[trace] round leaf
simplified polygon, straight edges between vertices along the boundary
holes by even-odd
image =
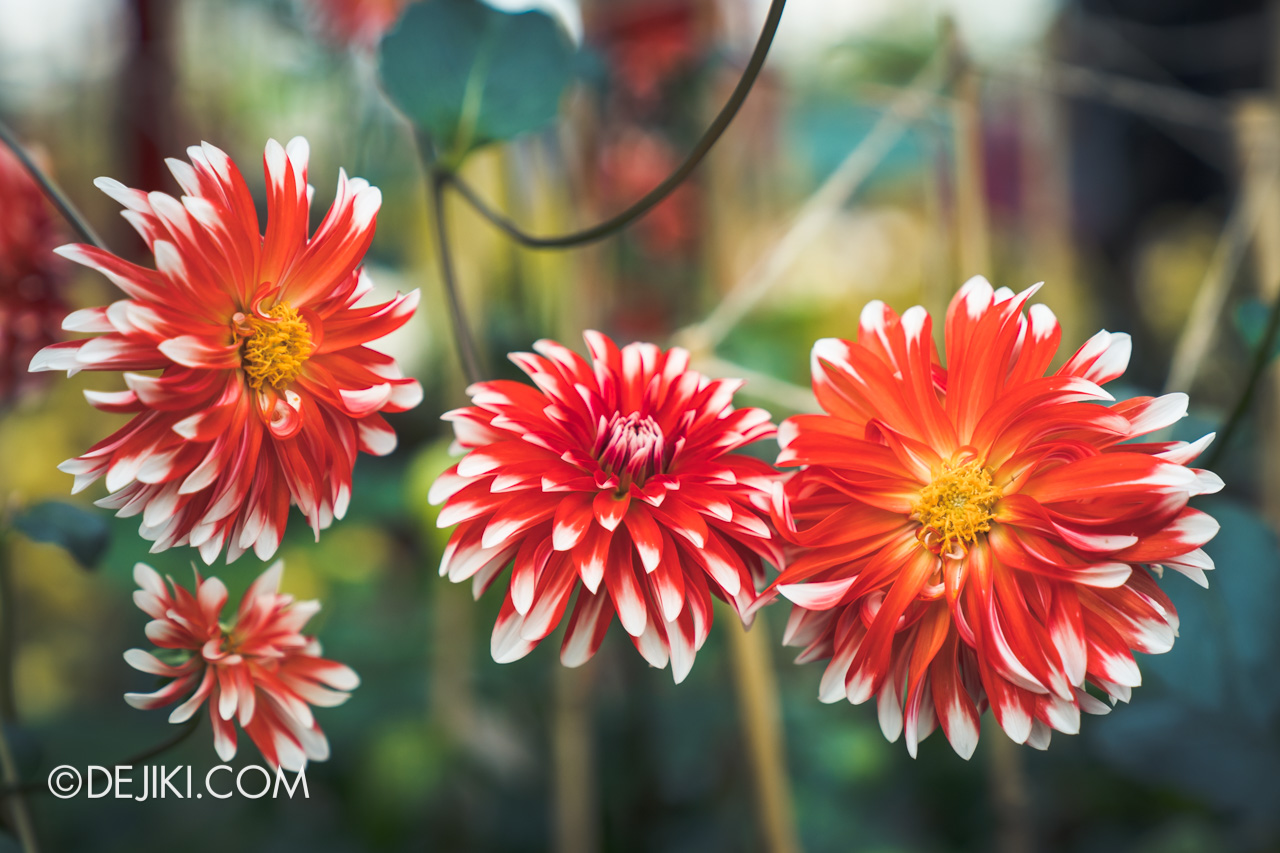
[[[538,9],[515,14],[500,11],[478,0],[431,0],[411,5],[394,30],[385,37],[380,48],[379,66],[383,87],[393,103],[434,142],[442,156],[457,160],[487,142],[504,141],[547,124],[556,116],[560,97],[572,70],[574,48],[567,35],[551,17]]]

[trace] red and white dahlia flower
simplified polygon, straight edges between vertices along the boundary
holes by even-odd
[[[733,451],[775,432],[767,411],[731,407],[739,381],[711,380],[688,368],[688,352],[636,342],[620,349],[601,333],[587,332],[591,363],[558,343],[540,340],[533,348],[540,354],[517,353],[510,356],[537,388],[510,381],[481,382],[468,389],[473,405],[446,414],[468,455],[438,478],[431,491],[432,503],[445,502],[438,525],[456,525],[439,570],[455,582],[471,578],[477,598],[509,563],[513,566],[509,587],[492,635],[491,653],[500,664],[522,658],[557,626],[576,588],[577,598],[562,645],[561,662],[580,666],[597,651],[615,613],[635,646],[651,665],[662,668],[670,661],[675,682],[684,680],[712,622],[711,594],[728,601],[742,615],[755,601],[764,561],[781,562],[767,518],[773,470],[767,463]]]
[[[146,635],[162,652],[163,658],[138,648],[127,651],[124,658],[134,669],[172,680],[153,694],[125,694],[129,705],[149,711],[185,699],[170,715],[170,723],[185,723],[207,702],[217,754],[225,763],[236,754],[236,721],[271,765],[299,771],[309,761],[324,761],[330,756],[328,743],[310,708],[341,705],[360,682],[351,668],[322,657],[319,642],[300,631],[321,606],[317,601],[298,601],[278,591],[284,565],[279,560],[254,581],[243,596],[233,622],[225,628],[220,621],[228,590],[216,576],[203,580],[197,571],[194,594],[141,563],[135,565],[135,604],[153,619],[146,627]]]
[[[125,427],[59,469],[75,475],[74,493],[105,475],[110,496],[97,502],[125,516],[142,515],[141,536],[154,541],[153,552],[188,543],[210,564],[225,545],[229,562],[251,547],[262,560],[273,555],[284,533],[290,502],[300,508],[317,534],[346,512],[356,451],[385,455],[395,447],[395,433],[378,412],[401,412],[421,402],[421,385],[401,374],[393,359],[365,345],[404,325],[418,305],[417,290],[381,305],[356,306],[372,287],[359,265],[373,237],[381,193],[363,180],[340,173],[336,199],[314,234],[308,236],[311,189],[307,183],[308,143],[297,137],[284,148],[272,139],[266,146],[267,220],[264,238],[247,184],[226,153],[208,144],[187,149],[192,162],[167,161],[185,193],[181,201],[161,192],[143,193],[102,177],[95,184],[125,206],[124,217],[139,231],[155,256],[157,270],[134,265],[96,247],[76,244],[59,248],[60,255],[104,273],[128,297],[105,307],[73,311],[62,327],[98,336],[49,346],[35,356],[30,370],[124,370],[125,392],[85,392],[91,404],[102,410],[136,415]]]
[[[980,713],[989,705],[1010,739],[1045,749],[1052,731],[1078,732],[1081,710],[1098,714],[1110,709],[1086,688],[1125,702],[1141,678],[1131,650],[1154,654],[1170,649],[1179,625],[1174,607],[1152,578],[1167,566],[1204,585],[1212,562],[1200,548],[1219,530],[1213,518],[1187,505],[1191,496],[1219,491],[1223,482],[1211,472],[1186,467],[1212,440],[1125,443],[1168,426],[1186,414],[1185,394],[1114,401],[1100,386],[1122,375],[1131,353],[1129,336],[1103,331],[1088,341],[1058,371],[1045,375],[1059,344],[1060,328],[1050,309],[1038,304],[1022,311],[1036,287],[1015,295],[975,277],[955,296],[946,315],[946,367],[939,362],[928,313],[916,306],[901,316],[875,301],[862,312],[858,341],[822,340],[813,347],[813,387],[825,414],[792,417],[779,428],[780,465],[803,466],[778,493],[775,507],[781,534],[804,549],[775,583],[794,606],[784,641],[803,647],[800,662],[830,657],[820,688],[820,700],[862,702],[876,695],[882,731],[892,741],[905,729],[909,753],[940,723],[953,748],[967,759],[977,745]]]

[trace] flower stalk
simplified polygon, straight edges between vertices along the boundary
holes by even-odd
[[[4,804],[8,822],[25,853],[38,853],[39,847],[31,814],[23,791],[18,789],[20,777],[9,737],[9,728],[15,721],[15,705],[13,695],[13,662],[16,651],[15,611],[9,536],[0,531],[0,773],[7,788],[16,789]]]

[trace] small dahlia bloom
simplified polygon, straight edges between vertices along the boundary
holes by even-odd
[[[207,702],[216,751],[222,761],[230,761],[236,753],[236,722],[273,767],[301,770],[308,760],[321,762],[329,757],[328,743],[310,708],[341,705],[360,682],[351,668],[322,657],[319,642],[300,631],[321,606],[317,601],[298,601],[278,591],[284,565],[279,560],[254,581],[244,595],[231,624],[219,621],[229,593],[219,578],[196,575],[192,593],[139,562],[133,576],[140,588],[133,593],[136,605],[153,619],[146,627],[147,638],[162,651],[160,656],[140,649],[130,649],[123,657],[135,669],[171,680],[153,694],[126,693],[125,700],[135,708],[150,710],[184,700],[170,714],[170,723],[185,723]]]
[[[299,507],[317,534],[347,511],[356,451],[385,455],[395,448],[395,433],[379,413],[405,411],[421,401],[421,385],[402,375],[393,359],[366,345],[404,325],[418,305],[417,290],[381,305],[357,305],[373,286],[359,265],[373,237],[381,193],[363,180],[340,173],[336,199],[314,234],[308,235],[311,189],[307,183],[308,143],[297,137],[284,148],[272,139],[266,146],[267,222],[263,237],[248,187],[228,155],[208,144],[187,149],[192,162],[167,161],[185,194],[180,201],[161,192],[143,193],[102,177],[95,184],[125,206],[124,217],[139,231],[155,256],[156,270],[143,268],[87,244],[60,247],[60,255],[104,273],[127,297],[108,306],[75,311],[62,323],[65,329],[97,336],[48,346],[34,357],[30,370],[122,370],[127,391],[85,393],[95,408],[135,416],[122,429],[59,468],[75,476],[74,493],[104,476],[111,495],[97,502],[125,517],[142,514],[141,536],[154,541],[153,552],[188,543],[210,564],[225,546],[229,562],[251,548],[264,561],[276,551],[285,530],[290,503]]]
[[[473,405],[445,414],[467,455],[433,484],[431,502],[444,502],[438,525],[457,525],[444,552],[440,573],[456,582],[471,578],[476,598],[511,564],[510,582],[492,635],[491,653],[502,664],[527,655],[561,620],[576,589],[577,596],[560,651],[566,666],[580,666],[596,652],[615,614],[641,655],[654,667],[670,665],[677,684],[686,677],[712,623],[711,595],[717,595],[743,615],[755,601],[764,561],[781,562],[767,519],[774,471],[767,463],[733,451],[775,432],[767,411],[731,407],[739,381],[711,380],[688,368],[688,352],[636,342],[620,349],[603,334],[587,332],[590,363],[556,342],[538,341],[535,354],[519,353],[510,356],[537,387],[510,381],[482,382],[468,389]]]
[[[62,291],[65,276],[64,263],[51,253],[63,236],[60,226],[38,186],[14,155],[0,145],[0,404],[8,404],[35,386],[42,377],[33,377],[26,368],[36,351],[60,339],[60,323],[66,312]]]
[[[1052,730],[1077,733],[1081,711],[1100,714],[1110,709],[1094,692],[1125,702],[1141,679],[1132,652],[1159,653],[1170,649],[1179,626],[1175,609],[1153,579],[1166,566],[1203,584],[1212,560],[1199,548],[1219,530],[1213,518],[1187,505],[1190,497],[1221,489],[1217,475],[1187,466],[1211,442],[1132,441],[1172,424],[1187,413],[1185,394],[1114,401],[1100,386],[1121,376],[1130,356],[1129,336],[1102,331],[1055,371],[1045,374],[1057,351],[1061,330],[1049,308],[1038,304],[1022,311],[1037,287],[1015,295],[975,277],[954,297],[946,317],[946,366],[939,362],[928,313],[918,306],[900,316],[878,301],[862,312],[858,341],[822,340],[812,350],[813,387],[825,414],[792,417],[779,428],[780,465],[803,466],[779,491],[775,505],[781,535],[805,549],[776,581],[778,591],[794,604],[784,642],[804,647],[800,662],[830,657],[820,688],[821,701],[861,703],[876,696],[881,728],[891,741],[904,731],[909,752],[940,723],[954,750],[967,759],[977,745],[980,715],[988,705],[1012,740],[1045,749]]]

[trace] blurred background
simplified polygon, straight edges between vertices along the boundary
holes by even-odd
[[[1173,851],[1280,850],[1280,557],[1273,530],[1280,517],[1280,383],[1272,371],[1219,468],[1228,491],[1200,504],[1223,523],[1208,592],[1175,575],[1163,583],[1182,614],[1181,638],[1169,654],[1141,659],[1145,683],[1132,702],[1040,752],[1013,746],[992,726],[968,763],[935,734],[916,761],[881,736],[873,708],[816,702],[821,666],[796,667],[780,644],[785,610],[769,608],[751,632],[768,659],[763,682],[743,678],[740,629],[722,615],[687,682],[675,689],[667,672],[648,669],[615,627],[595,660],[572,674],[559,667],[555,637],[518,664],[494,665],[487,645],[499,595],[479,601],[435,575],[447,531],[437,531],[424,495],[449,458],[439,414],[466,400],[443,304],[413,135],[378,90],[376,43],[403,3],[381,0],[0,0],[0,113],[119,254],[148,265],[142,243],[90,181],[103,174],[135,187],[177,192],[162,161],[205,139],[231,153],[261,201],[264,140],[309,137],[318,216],[331,201],[339,166],[382,187],[384,202],[367,267],[382,293],[423,287],[423,306],[411,325],[383,343],[427,389],[424,405],[393,420],[401,441],[393,457],[359,459],[350,514],[314,544],[296,517],[283,547],[286,591],[325,602],[310,628],[364,680],[347,705],[318,712],[334,757],[309,769],[310,800],[128,802],[31,796],[46,850],[467,851]],[[859,309],[872,298],[939,311],[972,273],[1017,290],[1045,280],[1040,296],[1064,323],[1064,356],[1100,327],[1133,334],[1134,356],[1124,393],[1191,392],[1192,412],[1176,436],[1190,439],[1217,428],[1238,400],[1280,279],[1280,6],[1253,0],[790,0],[765,72],[734,125],[691,180],[623,235],[577,251],[535,252],[520,249],[454,198],[450,209],[461,290],[492,375],[514,375],[503,354],[551,336],[580,349],[581,329],[690,346],[702,371],[750,378],[745,398],[781,417],[811,407],[807,350],[818,336],[854,337]],[[735,85],[766,13],[763,0],[566,0],[542,4],[580,47],[555,126],[476,153],[463,173],[487,197],[538,234],[588,225],[632,202],[677,166]],[[10,537],[16,641],[12,739],[25,775],[40,781],[54,764],[116,764],[173,734],[163,713],[131,710],[120,695],[151,687],[120,655],[146,643],[129,573],[139,559],[186,582],[193,552],[148,555],[134,523],[91,510],[109,544],[88,570],[60,547]],[[85,406],[82,389],[116,390],[117,375],[28,382],[23,368],[68,310],[114,300],[109,283],[50,256],[17,261],[5,241],[56,245],[72,238],[56,214],[10,222],[23,186],[0,180],[0,397],[0,490],[11,513],[52,498],[90,503],[103,487],[69,500],[70,478],[54,469],[122,422]],[[203,767],[217,763],[206,728],[159,761]],[[251,555],[217,570],[236,597],[261,570]],[[236,763],[259,761],[246,739]],[[777,767],[755,760],[762,741]]]

